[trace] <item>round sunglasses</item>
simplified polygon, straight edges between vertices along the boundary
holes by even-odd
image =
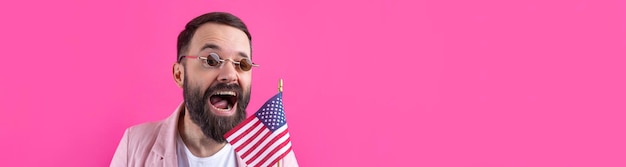
[[[200,52],[197,56],[185,55],[187,56],[182,56],[179,58],[179,62],[184,58],[193,58],[202,61],[203,66],[207,67],[208,68],[221,68],[226,60],[230,61],[235,65],[241,69],[243,71],[250,71],[253,67],[257,67],[260,65],[252,63],[251,59],[245,58],[244,58],[239,61],[235,61],[231,59],[221,59],[217,53],[209,52]]]

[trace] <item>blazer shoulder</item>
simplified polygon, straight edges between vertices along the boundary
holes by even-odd
[[[152,145],[155,141],[162,127],[162,121],[158,121],[160,122],[149,122],[136,125],[131,127],[127,129],[128,141],[130,146]]]
[[[163,126],[163,121],[158,121],[156,122],[148,122],[135,125],[128,128],[128,133],[129,137],[138,137],[155,136],[157,135]]]

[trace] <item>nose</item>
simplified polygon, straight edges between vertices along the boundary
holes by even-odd
[[[224,61],[223,66],[224,67],[220,68],[220,72],[217,78],[218,82],[230,84],[228,83],[236,83],[238,80],[238,73],[235,65],[234,64],[230,62]]]

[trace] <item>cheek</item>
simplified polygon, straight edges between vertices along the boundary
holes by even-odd
[[[240,81],[239,84],[243,87],[241,88],[248,89],[250,87],[251,83],[251,73],[247,73],[245,74],[241,74],[239,80]]]
[[[186,77],[190,77],[187,79],[193,84],[200,87],[205,88],[212,84],[216,80],[219,73],[205,70],[206,69],[199,68],[198,69],[194,69],[187,71],[187,73]]]
[[[210,85],[214,83],[213,80],[206,78],[208,77],[203,75],[201,76],[197,76],[190,75],[187,79],[188,83],[191,88],[194,88],[203,92],[206,91],[207,88],[211,86]]]

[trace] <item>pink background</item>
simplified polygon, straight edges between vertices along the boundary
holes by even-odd
[[[143,122],[160,120],[169,115],[182,99],[182,90],[174,85],[170,68],[175,59],[176,37],[187,21],[203,13],[213,11],[229,11],[239,16],[248,24],[253,36],[254,61],[263,66],[254,70],[252,100],[248,109],[250,114],[276,92],[277,79],[283,78],[285,83],[285,104],[293,146],[301,166],[604,166],[626,166],[626,1],[574,0],[570,1],[518,0],[509,1],[493,0],[391,1],[385,0],[353,1],[320,0],[303,2],[281,1],[162,1],[142,0],[72,1],[0,1],[2,61],[0,67],[0,166],[107,166],[125,128]]]

